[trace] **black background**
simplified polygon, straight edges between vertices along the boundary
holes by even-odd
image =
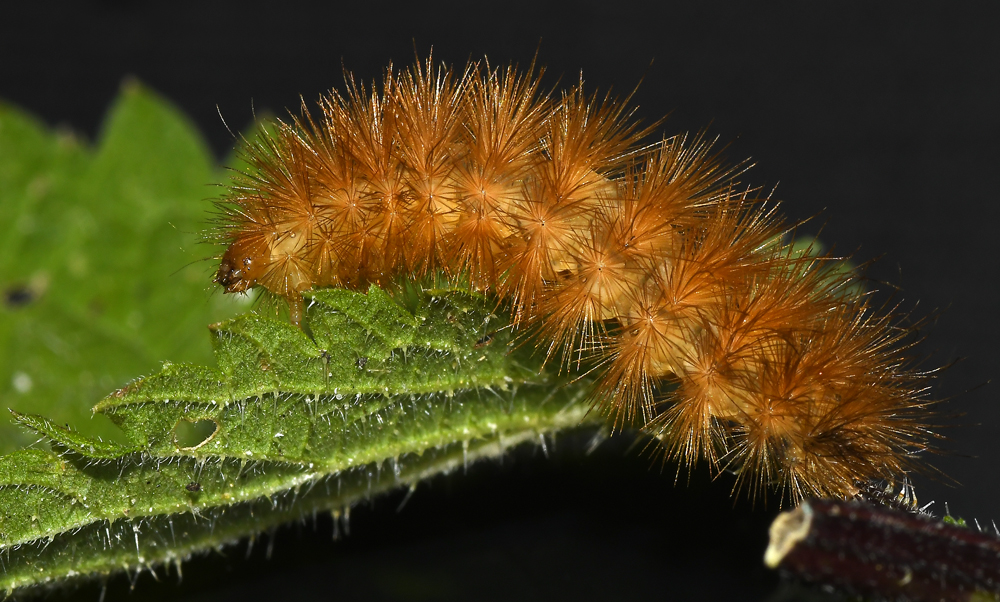
[[[7,5],[0,20],[0,95],[55,125],[68,126],[92,139],[123,78],[133,75],[179,105],[192,118],[221,158],[233,145],[215,107],[235,129],[251,121],[252,109],[277,113],[342,82],[341,64],[369,81],[391,61],[406,66],[417,51],[457,65],[486,55],[495,63],[529,63],[537,50],[550,82],[576,80],[581,69],[590,87],[628,92],[642,79],[635,99],[646,122],[670,113],[665,132],[704,129],[719,135],[733,161],[752,156],[757,165],[746,180],[776,188],[787,214],[795,220],[823,213],[806,230],[824,224],[822,239],[862,261],[879,257],[868,276],[901,288],[896,297],[917,316],[936,315],[919,349],[934,367],[965,358],[939,376],[932,395],[945,403],[949,454],[930,460],[962,485],[956,488],[916,475],[919,499],[981,521],[1000,517],[1000,416],[996,384],[982,386],[1000,373],[997,285],[998,168],[1000,125],[1000,13],[997,2],[931,4],[913,3],[590,2],[395,3],[221,2],[78,2]],[[131,599],[545,599],[780,599],[776,577],[760,566],[768,522],[777,509],[728,499],[729,480],[696,473],[687,488],[620,440],[584,459],[580,442],[565,438],[548,461],[536,450],[424,485],[398,513],[399,495],[356,510],[348,540],[329,543],[330,520],[278,532],[272,561],[258,547],[247,561],[242,546],[185,567],[185,581],[157,585],[145,574]],[[128,580],[112,581],[108,596],[127,598]]]

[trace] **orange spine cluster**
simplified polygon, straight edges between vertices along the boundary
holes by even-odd
[[[215,280],[233,293],[259,285],[288,300],[293,321],[301,320],[301,291],[326,286],[357,288],[390,284],[404,274],[444,273],[509,301],[516,326],[535,326],[551,357],[597,360],[595,402],[617,425],[638,423],[660,440],[667,453],[689,465],[704,457],[716,469],[731,467],[754,491],[761,482],[782,486],[790,495],[851,496],[869,480],[898,478],[929,439],[921,379],[904,357],[903,330],[869,308],[867,297],[847,286],[851,277],[832,275],[820,259],[797,255],[780,242],[787,229],[774,206],[736,188],[734,169],[722,166],[705,139],[678,136],[644,148],[637,145],[643,135],[623,102],[585,94],[581,84],[559,95],[543,93],[537,75],[473,64],[459,75],[428,60],[402,72],[389,69],[379,89],[348,80],[347,93],[324,96],[318,120],[307,111],[246,150],[252,169],[238,176],[221,206],[226,250]]]

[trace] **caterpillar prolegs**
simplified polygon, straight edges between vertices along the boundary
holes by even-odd
[[[243,148],[251,169],[236,175],[220,207],[219,239],[228,245],[215,279],[229,293],[260,286],[288,301],[292,321],[302,320],[302,290],[329,286],[355,288],[438,274],[492,295],[510,308],[513,326],[533,333],[532,341],[563,362],[591,361],[597,376],[593,402],[616,427],[636,424],[659,440],[665,453],[687,466],[704,459],[715,469],[737,468],[738,486],[757,493],[762,484],[777,486],[796,501],[804,496],[851,497],[874,479],[896,480],[914,465],[914,455],[931,446],[926,378],[907,356],[907,331],[852,284],[857,276],[828,269],[832,258],[796,252],[783,239],[790,229],[774,203],[736,182],[745,166],[724,164],[706,137],[678,135],[643,145],[652,128],[640,128],[627,101],[585,92],[582,83],[562,92],[542,90],[539,73],[472,63],[460,72],[427,59],[403,70],[388,68],[380,84],[367,86],[347,75],[346,91],[325,94],[315,115],[306,109]]]

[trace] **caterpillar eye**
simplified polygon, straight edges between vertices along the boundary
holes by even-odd
[[[220,264],[219,268],[215,277],[214,282],[228,288],[234,280],[233,267],[228,258],[223,258]]]

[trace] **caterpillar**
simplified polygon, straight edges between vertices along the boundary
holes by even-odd
[[[735,487],[756,496],[767,484],[796,501],[808,496],[855,497],[874,480],[895,481],[917,466],[916,457],[933,446],[926,378],[909,356],[908,329],[856,286],[857,275],[830,269],[834,257],[795,252],[786,240],[791,228],[769,197],[739,183],[746,164],[727,165],[706,135],[679,135],[644,144],[655,128],[640,126],[628,101],[585,91],[582,79],[566,91],[543,91],[540,68],[493,67],[484,59],[458,71],[427,58],[406,69],[388,68],[379,84],[364,85],[347,73],[345,91],[323,95],[315,116],[304,103],[301,112],[243,147],[250,169],[237,173],[218,206],[217,240],[227,246],[214,279],[229,294],[260,287],[287,301],[292,322],[301,323],[303,291],[316,287],[360,288],[437,274],[493,296],[511,310],[511,321],[551,358],[567,364],[588,362],[596,380],[591,401],[615,429],[635,424],[654,438],[666,457],[688,467],[704,460],[716,472],[729,468],[738,474]]]

